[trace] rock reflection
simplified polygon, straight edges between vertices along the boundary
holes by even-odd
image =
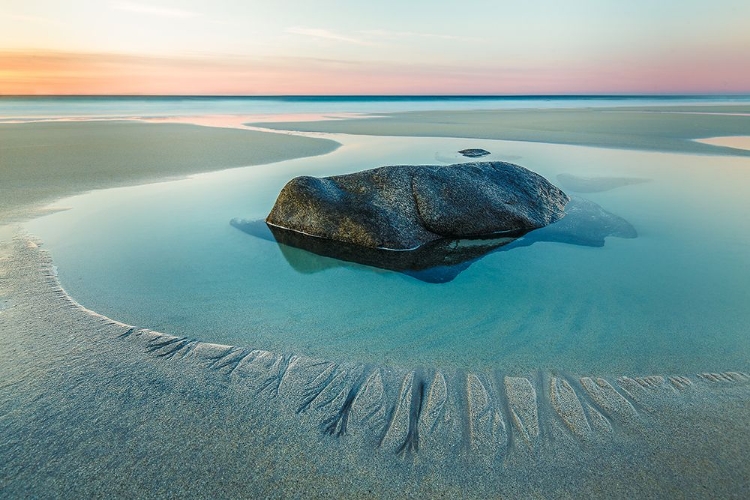
[[[474,261],[495,250],[516,240],[519,234],[495,236],[484,239],[442,239],[421,246],[413,250],[399,251],[372,248],[315,237],[267,224],[263,220],[250,221],[234,219],[230,224],[251,235],[279,243],[284,256],[292,267],[302,273],[311,273],[338,266],[343,261],[404,273],[426,282],[441,283],[451,281]],[[313,258],[310,253],[329,258],[324,260]],[[305,252],[294,251],[293,249],[305,250]]]
[[[230,224],[250,235],[278,243],[286,260],[298,272],[308,274],[353,263],[403,273],[428,283],[445,283],[453,280],[474,262],[491,253],[529,246],[537,242],[547,241],[594,247],[604,246],[606,237],[636,238],[637,233],[634,227],[624,219],[608,212],[594,202],[578,197],[572,197],[565,210],[566,216],[561,220],[548,226],[525,233],[504,234],[472,239],[442,239],[424,245],[413,250],[401,251],[377,249],[315,237],[267,224],[264,220],[233,219]]]

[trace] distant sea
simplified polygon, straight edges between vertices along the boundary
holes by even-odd
[[[622,96],[610,95],[532,96],[240,96],[0,96],[0,121],[15,121],[68,118],[127,118],[169,116],[188,116],[221,114],[258,115],[362,113],[382,113],[408,111],[436,110],[611,107],[618,106],[708,104],[727,104],[750,103],[750,96],[744,95],[725,96],[717,95],[644,95]]]

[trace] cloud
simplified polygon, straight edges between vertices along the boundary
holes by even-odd
[[[412,32],[406,31],[368,30],[361,30],[357,32],[363,37],[358,37],[348,36],[325,29],[300,27],[290,27],[285,30],[287,33],[337,41],[360,45],[375,45],[379,42],[385,40],[393,40],[403,38],[425,38],[457,41],[458,40],[475,40],[475,39],[461,36],[429,33]]]
[[[285,30],[288,33],[312,37],[333,40],[362,45],[369,45],[366,41],[336,33],[325,29],[312,28],[296,27],[290,27]]]
[[[201,14],[194,12],[181,9],[168,8],[142,4],[126,1],[119,1],[111,3],[111,7],[114,9],[134,13],[166,17],[179,18],[188,18],[197,17]]]
[[[363,30],[358,33],[369,36],[389,39],[413,37],[424,38],[450,40],[476,40],[476,38],[452,35],[405,31],[371,30]]]

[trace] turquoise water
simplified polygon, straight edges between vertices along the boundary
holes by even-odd
[[[379,113],[428,110],[547,108],[597,107],[623,106],[750,103],[750,96],[297,96],[275,97],[175,97],[156,96],[152,97],[93,96],[9,97],[0,96],[0,121],[67,118],[149,117],[211,115],[215,114],[258,115],[362,113]]]
[[[354,360],[396,365],[496,369],[513,372],[547,369],[577,373],[616,374],[688,373],[707,370],[748,370],[750,305],[750,197],[746,196],[750,162],[744,158],[653,153],[570,146],[482,140],[331,136],[344,145],[329,155],[200,175],[184,180],[100,191],[60,201],[68,210],[29,222],[28,230],[42,239],[56,261],[63,286],[84,306],[131,324],[204,340],[314,355],[334,360]],[[331,175],[389,164],[418,164],[460,161],[456,151],[476,146],[494,152],[490,159],[514,161],[554,181],[560,172],[582,176],[633,176],[651,181],[582,196],[630,222],[638,232],[637,239],[608,238],[603,248],[549,242],[488,254],[447,284],[426,283],[405,275],[321,257],[245,234],[228,224],[232,218],[260,219],[266,216],[284,182],[296,175]]]

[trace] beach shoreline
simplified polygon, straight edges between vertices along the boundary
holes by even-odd
[[[332,121],[254,122],[249,125],[268,129],[304,132],[340,133],[362,135],[436,137],[457,137],[550,143],[622,149],[713,155],[750,156],[748,150],[694,141],[708,137],[746,135],[750,127],[750,106],[706,106],[696,105],[673,107],[635,107],[568,109],[532,109],[436,111],[389,113],[369,118],[345,119]]]
[[[268,163],[329,153],[340,145],[323,136],[334,134],[492,139],[711,155],[750,156],[750,151],[741,147],[743,143],[720,138],[746,135],[750,127],[750,105],[702,105],[688,106],[653,106],[577,109],[538,109],[415,111],[372,115],[358,114],[330,114],[332,119],[319,119],[326,115],[314,116],[314,121],[298,121],[301,116],[279,116],[270,121],[242,123],[241,117],[214,115],[188,117],[108,118],[0,123],[0,141],[5,144],[0,163],[0,224],[24,220],[44,214],[42,208],[61,198],[96,189],[165,181],[200,173]],[[684,124],[684,114],[694,115],[697,121]]]
[[[340,147],[335,141],[278,133],[205,126],[192,124],[158,123],[114,120],[110,121],[81,121],[35,122],[20,124],[0,124],[0,223],[23,220],[41,214],[40,209],[61,198],[97,189],[165,181],[205,172],[270,163],[296,158],[326,154]]]

